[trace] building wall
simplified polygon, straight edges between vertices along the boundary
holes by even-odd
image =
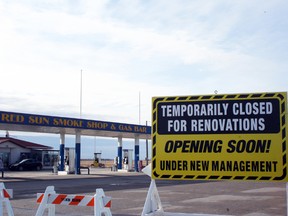
[[[20,158],[20,154],[23,153],[30,153],[31,151],[30,149],[26,149],[14,144],[14,143],[8,141],[8,142],[3,143],[0,145],[0,149],[1,153],[8,153],[10,154],[9,159],[9,164],[17,162]]]

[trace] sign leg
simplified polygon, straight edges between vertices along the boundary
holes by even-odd
[[[286,203],[287,201],[286,205],[287,215],[288,216],[288,181],[286,184]]]

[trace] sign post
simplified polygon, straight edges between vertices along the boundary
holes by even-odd
[[[153,97],[152,156],[152,179],[195,180],[243,180],[266,181],[287,181],[287,112],[287,92],[278,92],[274,93],[262,93],[240,94],[166,97]]]

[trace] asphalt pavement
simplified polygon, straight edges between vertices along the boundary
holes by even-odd
[[[225,181],[177,181],[157,180],[156,183],[163,208],[165,212],[180,213],[216,214],[223,215],[256,216],[282,216],[287,215],[286,187],[286,183],[270,182]],[[5,171],[5,178],[0,180],[5,183],[6,188],[13,189],[14,198],[10,201],[15,215],[28,216],[35,215],[39,205],[36,202],[36,194],[44,192],[46,187],[50,185],[54,186],[56,193],[71,194],[79,194],[94,195],[97,188],[103,188],[106,195],[112,197],[112,205],[111,210],[113,216],[132,216],[141,215],[149,187],[150,183],[150,178],[143,173],[129,172],[113,172],[109,169],[93,168],[89,176],[84,170],[82,175],[58,175],[53,173],[49,170],[45,170],[38,172],[29,171],[19,172]],[[89,207],[81,207],[56,205],[56,215],[93,215],[93,208]],[[3,216],[7,215],[5,208]]]

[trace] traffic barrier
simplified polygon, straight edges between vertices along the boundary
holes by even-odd
[[[87,206],[94,207],[94,216],[102,216],[103,214],[106,216],[112,216],[110,209],[111,207],[111,197],[109,197],[105,196],[103,189],[96,189],[96,193],[94,196],[84,195],[77,195],[61,194],[57,194],[54,189],[54,186],[48,186],[45,191],[45,193],[37,193],[37,203],[40,203],[35,216],[42,216],[44,213],[45,209],[48,209],[48,216],[55,216],[55,205],[78,206]]]
[[[155,180],[151,179],[150,187],[149,188],[145,202],[141,216],[227,216],[229,215],[224,215],[206,214],[202,214],[174,213],[164,212],[164,211],[160,198],[156,185]],[[150,176],[151,178],[151,164],[147,165],[142,171],[144,173]]]
[[[151,181],[149,189],[147,195],[142,213],[142,216],[164,215],[164,212],[160,198],[156,185],[155,180],[150,179],[152,180]]]
[[[14,216],[14,213],[9,199],[12,198],[13,198],[13,190],[11,189],[6,189],[4,183],[0,183],[0,215],[2,216],[3,214],[3,204],[5,204],[6,208],[6,209],[8,216]]]

